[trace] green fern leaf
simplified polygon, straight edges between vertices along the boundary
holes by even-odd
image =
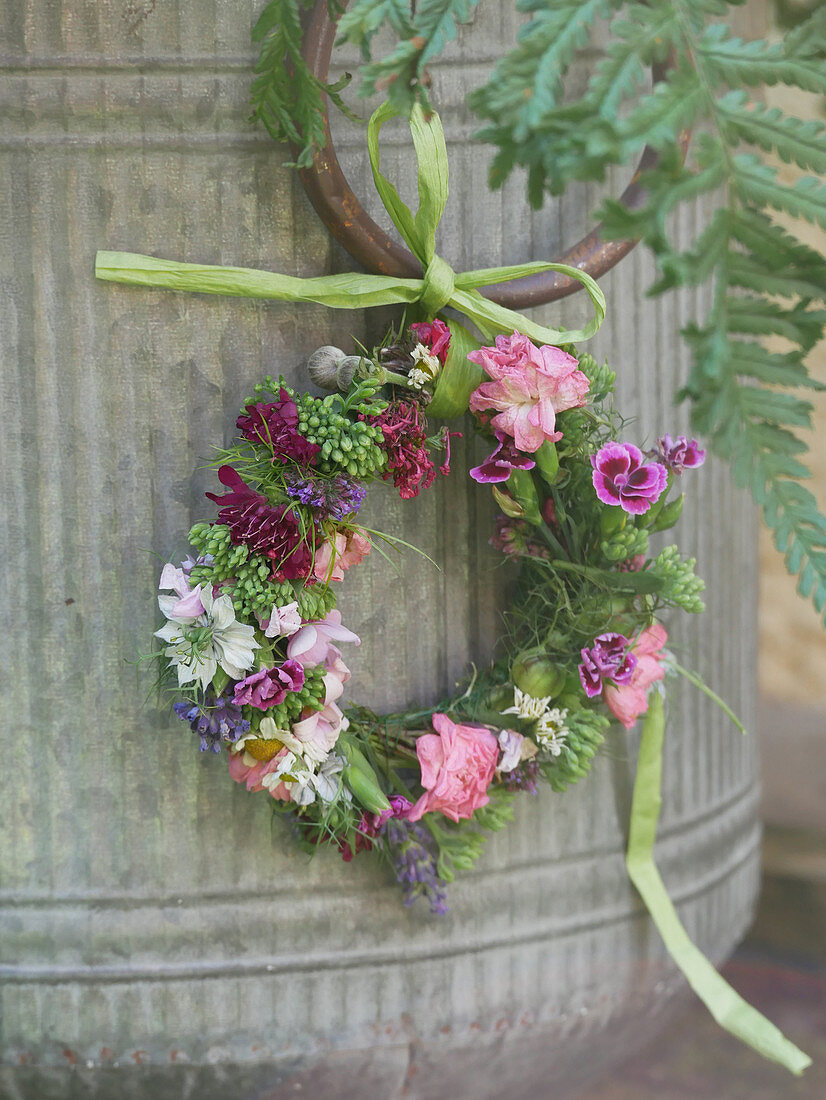
[[[747,109],[748,99],[745,93],[736,90],[718,100],[716,110],[719,119],[724,123],[729,138],[734,145],[739,141],[758,146],[770,152],[775,152],[786,162],[793,162],[805,170],[821,173],[826,172],[826,142],[824,138],[826,127],[817,120],[805,121],[786,116],[778,108],[768,108],[754,102]]]

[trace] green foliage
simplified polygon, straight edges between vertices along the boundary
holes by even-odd
[[[340,39],[357,44],[368,62],[361,70],[362,82],[358,94],[367,97],[379,91],[385,92],[389,101],[408,115],[416,101],[429,110],[427,64],[456,37],[458,25],[468,22],[478,0],[419,0],[413,11],[409,0],[358,0],[342,18],[339,25]],[[385,22],[391,26],[399,40],[395,48],[381,60],[370,60],[372,40],[376,32]]]
[[[701,613],[704,609],[704,604],[700,598],[705,586],[703,580],[695,575],[696,558],[681,558],[678,546],[672,545],[664,548],[651,563],[650,569],[665,579],[665,584],[662,594],[663,598],[691,613]]]
[[[607,716],[593,709],[583,708],[568,715],[566,722],[569,732],[561,748],[560,755],[541,763],[540,768],[554,791],[561,792],[587,775],[590,769],[592,760],[603,741],[611,720]]]
[[[301,9],[312,6],[312,0],[269,0],[252,32],[253,42],[260,48],[250,93],[253,120],[261,122],[275,141],[291,143],[298,148],[297,167],[307,167],[311,164],[314,151],[324,143],[323,107],[325,95],[350,117],[354,117],[342,100],[340,93],[350,79],[348,74],[335,84],[324,84],[311,73],[301,54],[302,32]],[[334,13],[341,9],[335,0],[330,0],[330,10]]]

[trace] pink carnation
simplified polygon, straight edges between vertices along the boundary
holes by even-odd
[[[336,532],[334,540],[326,539],[316,552],[313,573],[316,579],[322,582],[335,581],[342,581],[346,570],[362,561],[371,552],[371,543],[369,538],[362,530],[355,528],[345,534],[340,531]]]
[[[491,421],[494,428],[513,438],[518,449],[528,453],[535,453],[545,440],[556,441],[563,436],[555,427],[556,412],[584,405],[589,386],[588,378],[577,369],[578,361],[562,349],[548,345],[537,347],[524,335],[515,332],[512,337],[496,336],[495,347],[483,347],[469,354],[467,359],[482,366],[493,381],[481,384],[470,396],[470,410],[476,412],[491,408],[498,411]]]
[[[414,805],[409,814],[409,820],[417,822],[426,812],[439,811],[456,823],[463,818],[470,818],[476,809],[489,803],[487,790],[493,776],[499,754],[499,745],[496,737],[487,729],[456,724],[443,713],[433,714],[432,723],[437,733],[421,735],[417,740],[416,746],[421,772],[421,782],[426,791]]]
[[[643,630],[631,649],[637,660],[629,682],[625,684],[604,683],[603,700],[611,712],[626,729],[630,729],[648,708],[648,691],[655,682],[663,679],[665,674],[661,664],[662,656],[661,651],[667,640],[667,633],[661,624],[655,623]]]

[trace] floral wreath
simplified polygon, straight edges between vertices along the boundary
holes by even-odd
[[[420,209],[413,216],[378,167],[378,131],[393,111],[385,106],[372,118],[367,141],[381,199],[426,272],[421,280],[355,275],[303,280],[245,269],[206,267],[120,253],[98,253],[97,275],[114,281],[198,291],[316,301],[342,308],[400,302],[428,318],[391,331],[379,347],[350,354],[326,345],[307,361],[309,378],[326,396],[299,391],[270,376],[256,386],[237,419],[239,438],[214,459],[224,493],[205,495],[218,506],[217,518],[191,527],[192,556],[164,566],[160,582],[160,680],[180,696],[173,709],[197,736],[200,749],[225,756],[232,780],[268,797],[308,852],[333,843],[347,862],[369,850],[389,863],[408,905],[423,897],[435,914],[447,910],[446,886],[481,855],[486,834],[511,820],[515,798],[546,780],[556,792],[586,776],[612,720],[629,729],[645,717],[625,862],[674,959],[720,1023],[767,1056],[798,1072],[809,1060],[730,988],[687,937],[655,868],[653,850],[660,799],[666,673],[681,673],[714,698],[743,730],[727,706],[669,653],[659,615],[665,608],[701,612],[702,582],[674,544],[649,557],[649,535],[672,528],[683,510],[682,475],[702,464],[705,455],[695,440],[663,434],[648,451],[628,439],[612,402],[615,374],[574,346],[597,330],[605,302],[593,279],[571,267],[563,270],[585,284],[597,314],[586,330],[568,333],[548,329],[482,298],[478,287],[561,265],[531,264],[458,275],[435,253],[435,231],[447,197],[446,153],[439,118],[415,111],[410,125],[419,163]],[[435,707],[388,716],[341,703],[350,672],[341,648],[360,644],[336,609],[336,585],[383,537],[360,528],[357,518],[370,482],[391,481],[403,499],[413,498],[449,472],[451,431],[432,431],[427,421],[468,411],[492,451],[470,476],[491,488],[501,510],[490,542],[519,565],[506,630],[490,668],[475,670],[458,695]],[[481,335],[481,341],[456,320],[436,317],[448,305],[464,313]]]

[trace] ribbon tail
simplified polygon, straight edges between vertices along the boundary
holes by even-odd
[[[353,309],[384,305],[412,304],[420,299],[424,280],[354,273],[348,273],[310,278],[300,278],[255,269],[185,263],[132,253],[99,251],[96,256],[95,274],[98,279],[126,284],[185,291],[296,302],[311,302],[333,308]]]
[[[783,1035],[780,1030],[736,993],[692,942],[681,923],[654,862],[653,849],[661,802],[662,753],[664,738],[664,712],[662,696],[652,693],[648,712],[644,722],[632,806],[626,863],[629,877],[640,894],[672,958],[719,1025],[768,1059],[777,1062],[795,1075],[801,1074],[811,1063],[811,1059]]]

